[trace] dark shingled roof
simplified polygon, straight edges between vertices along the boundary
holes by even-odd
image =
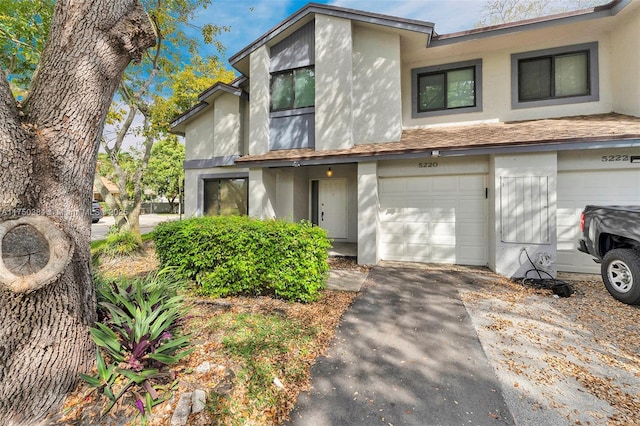
[[[403,131],[400,141],[394,142],[371,143],[356,145],[348,149],[317,151],[309,149],[275,150],[262,155],[247,155],[237,159],[236,164],[287,161],[322,160],[335,159],[341,157],[372,157],[427,152],[434,150],[445,151],[484,148],[492,148],[549,144],[587,142],[602,142],[640,139],[640,118],[619,114],[604,114],[579,116],[512,122],[503,122],[468,125],[460,125],[407,129]]]

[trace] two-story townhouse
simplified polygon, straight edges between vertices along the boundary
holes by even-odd
[[[576,250],[580,212],[585,204],[640,204],[640,68],[640,1],[614,1],[603,6],[565,14],[451,34],[437,34],[432,23],[310,3],[229,59],[242,76],[230,85],[217,84],[200,95],[200,103],[174,120],[173,130],[186,136],[186,215],[245,213],[255,217],[310,221],[326,229],[333,240],[357,244],[358,263],[367,264],[388,260],[484,265],[506,276],[521,276],[531,267],[527,255],[554,276],[557,271],[596,272],[598,266]]]

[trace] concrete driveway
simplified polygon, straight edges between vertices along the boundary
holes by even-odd
[[[291,416],[291,425],[467,425],[512,425],[514,421],[502,395],[500,384],[483,350],[470,318],[458,294],[458,289],[469,281],[464,274],[473,274],[473,268],[466,272],[422,268],[397,264],[383,264],[372,269],[359,296],[343,318],[327,357],[319,358],[312,369],[312,391],[301,395]]]

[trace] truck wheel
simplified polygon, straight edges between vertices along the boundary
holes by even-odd
[[[624,303],[631,304],[640,304],[640,253],[632,249],[615,249],[606,253],[601,264],[601,272],[605,286],[611,295],[618,300]]]

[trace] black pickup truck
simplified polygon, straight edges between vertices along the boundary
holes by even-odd
[[[601,274],[606,288],[613,297],[627,304],[640,304],[640,206],[589,206],[585,207],[581,217],[581,223],[582,238],[579,242],[579,251],[595,256],[595,261],[601,264]]]

